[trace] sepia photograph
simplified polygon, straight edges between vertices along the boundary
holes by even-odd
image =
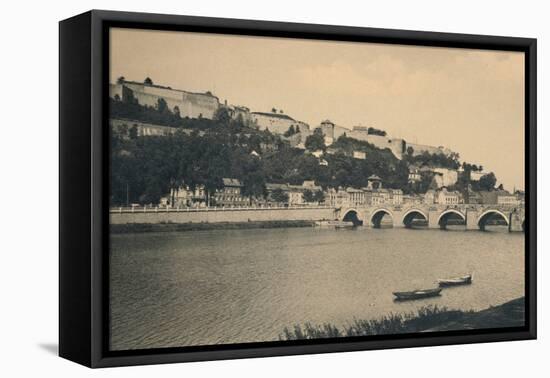
[[[526,325],[526,265],[525,80],[525,52],[172,31],[111,27],[109,31],[108,105],[109,157],[108,344],[110,352],[167,348],[515,328]]]

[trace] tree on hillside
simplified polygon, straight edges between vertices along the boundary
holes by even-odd
[[[137,139],[138,135],[138,129],[136,125],[133,125],[128,131],[129,138],[132,139]]]
[[[496,183],[497,180],[495,174],[492,172],[482,176],[481,177],[479,181],[479,189],[482,190],[486,191],[490,191],[494,190]]]
[[[152,84],[153,86],[153,82],[151,78],[150,77],[146,77],[144,80],[144,84],[147,85],[151,86]]]
[[[173,112],[174,116],[178,118],[181,118],[180,108],[176,105],[175,107],[174,105]]]
[[[413,157],[414,153],[414,148],[412,146],[408,146],[410,147],[407,147],[406,152],[409,157]]]
[[[125,78],[124,76],[120,76],[119,78],[118,76],[117,83],[118,84],[123,84],[125,82]]]
[[[285,137],[289,137],[295,134],[296,134],[296,129],[295,131],[294,125],[291,125],[287,131],[283,134]]]
[[[305,142],[305,146],[308,150],[312,151],[323,150],[325,149],[324,136],[321,130],[320,129],[316,129],[313,134],[307,137]]]
[[[273,112],[271,113],[277,113],[277,109],[273,107],[271,111]]]
[[[320,203],[324,201],[325,197],[325,195],[323,191],[318,191],[314,192],[314,202]]]
[[[274,190],[273,191],[271,195],[272,199],[276,202],[283,203],[288,203],[289,197],[287,193],[286,193],[281,189],[278,188]]]
[[[377,129],[373,127],[369,127],[367,131],[369,135],[370,134],[373,135],[385,136],[388,134],[384,131],[379,129]]]
[[[229,110],[225,107],[219,107],[214,114],[214,120],[225,126],[229,125],[231,121],[231,116]]]
[[[315,201],[314,194],[311,190],[307,189],[303,191],[303,198],[304,202],[309,203],[311,203]]]
[[[168,106],[166,100],[163,98],[158,98],[156,106],[156,110],[160,113],[169,113],[170,111],[168,108]]]
[[[253,198],[262,198],[266,196],[266,181],[261,160],[248,154],[244,155],[244,151],[242,152],[233,153],[231,158],[235,160],[231,162],[231,171],[234,172],[234,177],[240,178],[243,186],[242,189],[242,194],[250,198],[250,205],[252,202]]]

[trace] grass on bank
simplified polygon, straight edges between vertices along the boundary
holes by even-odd
[[[491,328],[519,327],[524,325],[525,305],[524,298],[519,298],[504,304],[476,312],[474,311],[450,310],[445,307],[431,306],[422,307],[418,311],[401,314],[392,314],[376,319],[369,320],[361,319],[355,319],[350,324],[339,327],[329,323],[318,325],[308,322],[302,325],[297,324],[290,328],[286,327],[279,336],[279,340],[296,340],[339,337],[362,336],[423,332]]]

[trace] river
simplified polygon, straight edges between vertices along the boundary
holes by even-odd
[[[498,226],[488,232],[455,230],[365,229],[342,230],[311,228],[295,228],[116,234],[111,237],[110,284],[111,350],[119,350],[265,341],[277,340],[285,327],[307,322],[343,325],[356,318],[365,319],[377,318],[389,313],[409,312],[426,305],[446,306],[454,309],[477,310],[500,304],[524,295],[524,233],[509,233]],[[391,291],[434,287],[436,279],[471,273],[475,274],[473,284],[442,291],[442,296],[411,302],[394,302]]]

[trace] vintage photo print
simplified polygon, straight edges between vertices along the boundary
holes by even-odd
[[[109,176],[109,350],[116,351],[266,342],[521,327],[525,325],[525,99],[525,54],[521,52],[150,30],[112,27],[109,32],[109,92],[108,129],[110,133]]]

